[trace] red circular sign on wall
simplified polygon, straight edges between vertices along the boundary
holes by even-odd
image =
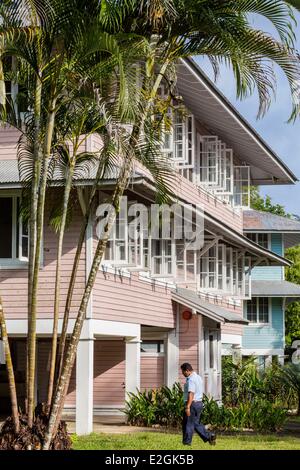
[[[192,312],[189,310],[184,310],[182,313],[182,318],[185,320],[190,320],[192,317]]]

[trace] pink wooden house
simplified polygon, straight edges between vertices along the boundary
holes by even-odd
[[[251,298],[251,265],[287,266],[289,262],[243,235],[243,208],[249,208],[249,185],[292,184],[297,180],[294,175],[192,61],[184,60],[178,66],[178,87],[187,111],[175,119],[173,131],[169,134],[164,148],[177,168],[176,193],[180,204],[194,204],[201,207],[204,213],[204,245],[193,253],[184,246],[179,251],[177,242],[171,239],[149,240],[134,244],[126,237],[112,236],[93,291],[82,333],[76,361],[65,407],[65,413],[76,416],[77,433],[91,433],[93,416],[122,416],[127,393],[172,384],[181,379],[180,364],[189,361],[204,378],[206,394],[221,400],[221,364],[222,344],[237,350],[241,347],[243,327],[247,322],[243,316],[243,300]],[[17,216],[21,186],[16,159],[17,132],[9,128],[0,128],[0,289],[11,339],[19,392],[25,389],[25,341],[27,329],[27,271],[28,233]],[[43,256],[39,293],[37,386],[35,399],[42,402],[46,397],[52,325],[56,253],[57,241],[54,231],[46,224],[43,243]],[[71,332],[97,241],[96,212],[89,225],[79,271],[69,327]],[[63,260],[63,281],[61,291],[61,316],[63,309],[82,216],[80,203],[65,237]],[[155,189],[152,180],[143,169],[136,167],[126,194],[128,200],[150,205],[155,199]],[[105,179],[99,191],[99,198],[113,189],[114,179],[111,175]],[[8,389],[0,382],[0,406],[5,407],[8,402]],[[96,151],[101,143],[92,136],[86,145]],[[90,178],[79,182],[82,189],[92,183]],[[5,375],[4,366],[0,366],[0,381]],[[49,191],[54,198],[56,189],[52,187]]]

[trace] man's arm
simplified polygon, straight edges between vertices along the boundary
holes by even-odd
[[[185,407],[186,415],[189,416],[190,416],[190,408],[194,398],[194,392],[190,392],[192,391],[188,392],[188,400],[186,404],[186,409]]]

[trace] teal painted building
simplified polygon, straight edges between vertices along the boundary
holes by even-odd
[[[285,281],[285,275],[284,268],[280,266],[258,266],[253,267],[251,274],[251,299],[243,301],[244,317],[249,321],[248,325],[244,326],[241,344],[241,351],[243,356],[253,355],[259,357],[261,364],[266,364],[272,361],[272,357],[277,357],[281,363],[284,359],[285,337],[285,311],[287,303],[300,298],[300,286]],[[246,236],[256,243],[283,257],[286,248],[300,243],[300,222],[291,219],[253,210],[245,210],[244,215],[244,231]]]

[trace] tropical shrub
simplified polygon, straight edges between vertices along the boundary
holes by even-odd
[[[296,364],[290,363],[282,369],[282,379],[287,388],[294,392],[297,398],[297,414],[300,415],[300,364]]]
[[[282,408],[277,402],[273,403],[263,399],[257,398],[251,402],[242,402],[234,407],[227,407],[223,405],[219,406],[213,399],[209,399],[205,396],[204,401],[204,410],[202,416],[202,422],[220,430],[232,430],[251,429],[257,431],[277,431],[282,428],[287,416],[287,411]]]
[[[230,407],[218,404],[215,400],[204,397],[204,409],[201,420],[205,424],[210,424],[211,426],[220,430],[227,430],[252,429],[258,431],[276,431],[281,428],[286,418],[287,412],[277,403],[258,398],[252,401],[246,402],[241,401],[235,407]],[[164,387],[157,389],[129,394],[129,398],[127,402],[125,411],[129,424],[139,426],[151,426],[158,425],[170,428],[180,428],[184,409],[183,402],[183,394],[181,385],[177,383],[172,388]]]
[[[181,418],[183,414],[184,407],[183,398],[183,392],[180,383],[175,383],[171,389],[165,386],[160,388],[141,392],[139,390],[136,394],[132,393],[129,393],[129,398],[126,402],[125,414],[127,415],[128,423],[132,425],[141,426],[151,426],[156,424],[168,427],[178,427],[181,423]]]
[[[231,357],[222,357],[222,400],[223,404],[232,407],[238,406],[239,403],[244,402],[251,403],[256,402],[258,398],[264,400],[274,403],[275,401],[283,407],[289,409],[293,408],[297,403],[297,394],[294,388],[290,386],[284,378],[283,369],[279,364],[275,363],[264,369],[259,369],[256,364],[254,357],[247,358],[242,360],[237,363],[233,362]]]

